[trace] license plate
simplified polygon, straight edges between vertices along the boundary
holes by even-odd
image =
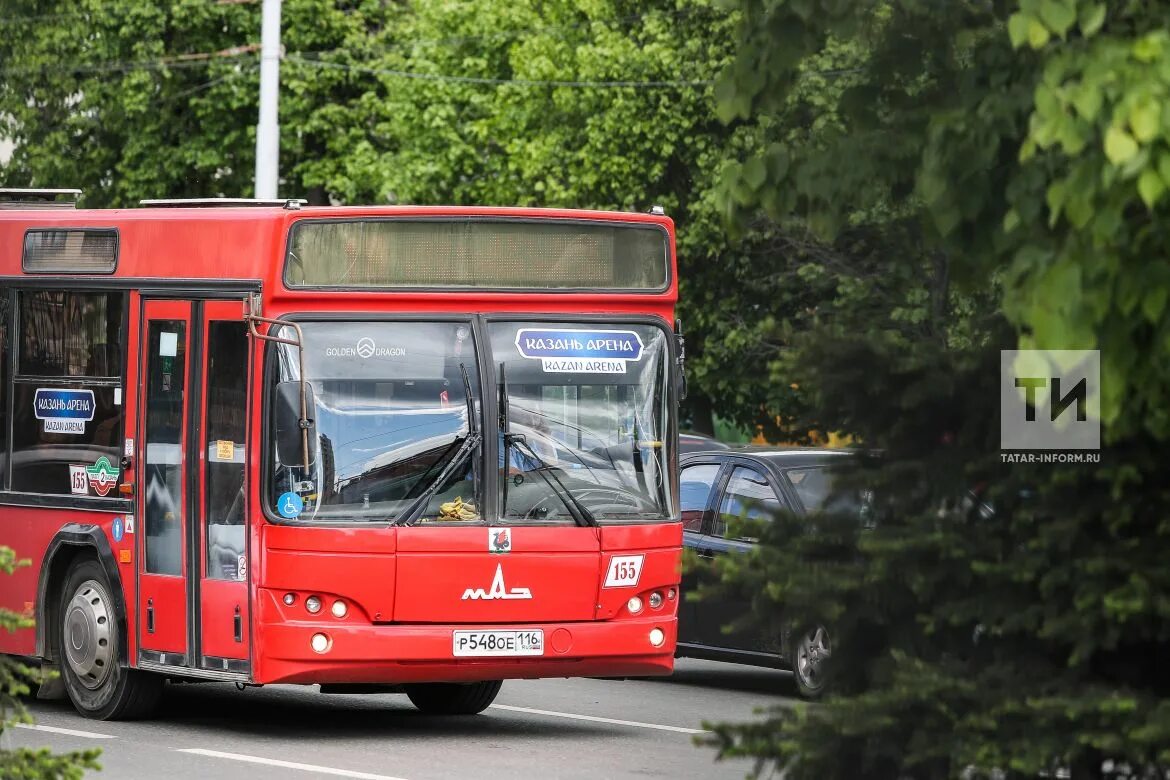
[[[457,631],[453,631],[453,656],[458,657],[539,656],[543,655],[544,643],[543,629],[529,630]]]

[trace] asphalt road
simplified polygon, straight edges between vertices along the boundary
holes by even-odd
[[[158,716],[146,722],[100,722],[81,718],[67,702],[31,702],[37,726],[7,730],[1,738],[6,746],[47,746],[57,751],[100,746],[104,771],[86,777],[185,780],[189,778],[366,778],[370,780],[514,780],[518,778],[724,778],[741,780],[751,765],[744,761],[715,761],[714,750],[693,744],[704,720],[748,720],[759,705],[794,703],[789,674],[735,665],[681,659],[673,677],[650,680],[562,679],[506,682],[495,704],[480,716],[444,718],[420,715],[403,695],[323,695],[315,687],[273,686],[241,692],[225,684],[170,685]]]

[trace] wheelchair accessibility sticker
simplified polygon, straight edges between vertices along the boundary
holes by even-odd
[[[292,519],[298,517],[304,509],[304,503],[300,496],[292,492],[286,492],[280,496],[277,502],[277,508],[280,515],[286,518]]]

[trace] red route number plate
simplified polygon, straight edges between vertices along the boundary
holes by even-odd
[[[530,630],[455,631],[453,631],[453,656],[458,657],[540,656],[544,654],[544,640],[543,629]]]

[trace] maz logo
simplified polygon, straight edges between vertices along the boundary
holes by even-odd
[[[461,600],[492,600],[497,599],[512,600],[533,599],[529,588],[514,588],[510,591],[506,590],[502,572],[502,564],[498,564],[489,590],[468,588],[462,595]]]

